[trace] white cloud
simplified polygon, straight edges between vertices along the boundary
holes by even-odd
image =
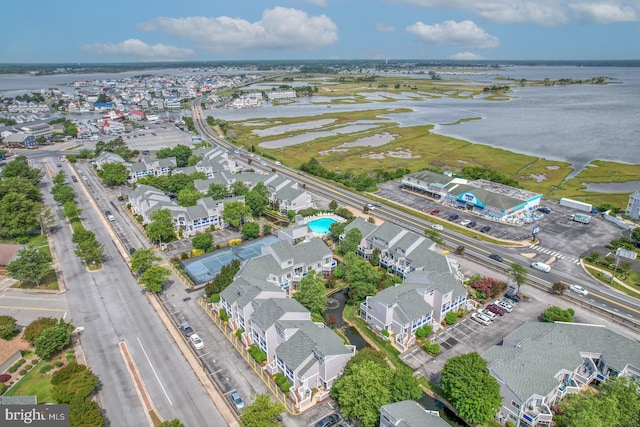
[[[376,23],[375,25],[375,29],[380,32],[394,32],[396,27],[382,23]]]
[[[116,44],[106,43],[97,43],[81,46],[80,50],[86,53],[94,55],[101,55],[122,56],[131,57],[141,61],[180,60],[184,60],[192,57],[196,54],[192,49],[175,47],[175,46],[160,44],[150,45],[138,39],[129,39]]]
[[[301,0],[304,2],[309,3],[320,6],[327,6],[327,0]]]
[[[490,21],[503,22],[528,22],[543,25],[557,25],[565,23],[567,20],[565,7],[561,4],[567,0],[535,0],[531,1],[513,0],[395,0],[395,1],[413,4],[427,8],[445,10],[459,10],[466,11],[477,14]]]
[[[497,47],[500,43],[498,38],[489,34],[473,22],[468,20],[459,22],[449,20],[439,24],[429,25],[418,22],[406,28],[407,31],[416,35],[424,42],[438,45],[453,45],[463,47],[485,49],[489,49]]]
[[[226,52],[244,49],[311,49],[321,47],[335,43],[338,39],[337,25],[325,15],[309,16],[306,12],[290,8],[276,7],[264,11],[260,21],[252,23],[243,19],[224,16],[216,17],[198,17],[176,18],[159,17],[139,24],[138,28],[145,31],[161,31],[174,36],[187,38],[205,50],[217,52]]]
[[[638,21],[638,12],[632,7],[627,5],[623,6],[614,4],[592,3],[572,3],[569,6],[579,18],[604,24],[608,24],[618,22],[633,22]]]
[[[449,59],[456,60],[481,60],[485,58],[482,55],[476,54],[472,52],[460,52],[449,56]]]

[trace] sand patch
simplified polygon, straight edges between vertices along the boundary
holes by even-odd
[[[539,183],[543,181],[547,178],[546,175],[542,174],[530,174],[529,176],[534,179],[535,179],[537,183]]]

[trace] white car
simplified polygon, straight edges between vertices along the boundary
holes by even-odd
[[[490,318],[483,314],[479,311],[472,313],[471,318],[477,322],[485,326],[488,326],[491,322]]]
[[[513,308],[513,306],[512,305],[501,300],[499,300],[495,302],[495,306],[496,305],[502,308],[507,312],[509,313],[512,312]]]
[[[442,231],[444,229],[442,225],[438,224],[434,224],[430,227],[433,229],[438,231]]]
[[[497,317],[498,316],[494,313],[486,309],[482,309],[484,310],[480,310],[480,313],[486,316],[491,320],[495,320]]]
[[[588,295],[588,291],[584,288],[578,285],[570,285],[569,288],[571,291],[575,292],[584,296]]]
[[[547,273],[549,273],[551,269],[551,266],[541,262],[533,262],[531,265],[531,267],[537,270]]]
[[[189,338],[193,345],[195,349],[199,349],[197,350],[204,348],[204,344],[203,342],[197,334],[192,334]]]
[[[461,220],[460,225],[465,226],[471,223],[471,220],[466,219],[462,221]]]

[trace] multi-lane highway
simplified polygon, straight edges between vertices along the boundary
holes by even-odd
[[[581,285],[590,291],[588,296],[573,295],[601,309],[640,325],[640,301],[627,295],[597,283],[583,272],[565,271],[555,268],[549,273],[544,273],[531,269],[528,278],[551,288],[552,284],[560,280]],[[373,201],[365,196],[334,186],[314,177],[286,167],[266,159],[256,159],[253,163],[254,167],[272,170],[304,184],[308,190],[322,195],[339,203],[359,209]],[[528,261],[519,254],[523,248],[492,244],[446,229],[441,234],[449,248],[460,246],[465,246],[465,257],[475,257],[484,263],[490,253],[497,253],[503,256],[504,263],[493,263],[493,268],[503,270],[513,263],[528,265]],[[432,224],[423,218],[421,213],[409,214],[387,204],[376,208],[374,214],[382,219],[394,222],[402,227],[420,234]],[[251,155],[241,149],[228,143],[213,132],[206,122],[206,117],[198,102],[193,102],[192,109],[194,123],[199,132],[215,143],[231,150],[237,150],[243,155]]]
[[[105,261],[102,270],[90,272],[74,253],[74,245],[71,241],[72,232],[62,215],[61,209],[49,194],[51,187],[50,178],[46,175],[43,181],[44,202],[52,206],[61,226],[53,235],[58,259],[68,290],[65,294],[69,310],[67,320],[84,329],[81,337],[83,349],[88,363],[100,379],[99,400],[112,426],[149,426],[149,421],[124,362],[118,346],[121,341],[126,342],[150,397],[160,416],[169,420],[178,418],[186,425],[222,425],[226,424],[180,352],[134,278],[114,241],[114,236],[109,227],[101,205],[109,202],[109,197],[94,174],[84,170],[87,181],[69,182],[76,194],[76,201],[82,211],[81,218],[86,229],[94,232],[98,241],[104,244]],[[26,153],[34,164],[42,166],[44,170],[58,171],[57,151],[39,150]],[[73,172],[66,162],[61,167],[69,175]],[[91,165],[79,166],[80,170]]]

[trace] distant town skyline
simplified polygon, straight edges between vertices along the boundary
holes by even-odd
[[[204,0],[136,2],[117,0],[98,4],[77,0],[59,2],[11,2],[3,7],[5,20],[0,28],[0,63],[18,63],[119,62],[325,59],[522,60],[567,60],[640,59],[640,0],[612,1],[582,0],[302,0],[217,2]]]

